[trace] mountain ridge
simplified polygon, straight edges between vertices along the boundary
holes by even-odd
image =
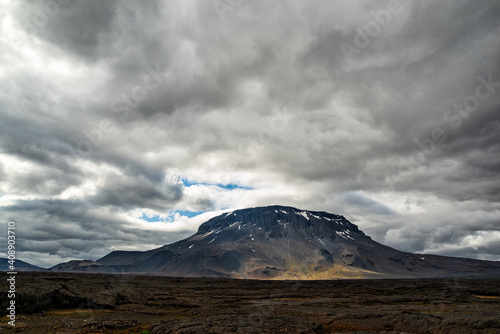
[[[144,252],[114,251],[95,261],[72,261],[54,266],[51,271],[122,273],[148,273],[158,275],[193,277],[207,276],[212,277],[263,279],[324,279],[347,278],[396,278],[419,277],[500,277],[500,262],[489,261],[402,252],[374,241],[343,216],[321,211],[302,210],[286,206],[275,205],[230,211],[212,218],[200,225],[197,232],[188,238]]]
[[[5,258],[0,258],[0,271],[38,271],[43,270],[45,269],[37,266],[36,266],[24,261],[16,259],[14,263],[14,270],[10,269],[9,259]]]

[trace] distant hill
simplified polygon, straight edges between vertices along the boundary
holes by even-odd
[[[96,261],[72,261],[54,266],[51,271],[121,273],[150,273],[172,276],[196,277],[203,276],[260,279],[324,279],[349,278],[441,277],[500,277],[500,262],[487,261],[431,255],[414,254],[396,250],[374,241],[342,216],[325,212],[307,211],[285,206],[270,206],[238,210],[215,217],[202,224],[196,234],[183,240],[150,251],[140,252],[115,251]]]
[[[14,266],[15,264],[15,271],[32,271],[45,270],[45,269],[28,263],[20,260],[16,260]],[[3,271],[10,271],[8,260],[7,258],[0,258],[0,270]]]

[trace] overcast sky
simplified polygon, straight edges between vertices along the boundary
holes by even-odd
[[[294,1],[290,0],[108,1],[69,0],[21,1],[0,0],[0,221],[17,223],[18,258],[44,267],[73,259],[98,259],[114,249],[147,250],[188,237],[206,220],[224,210],[278,204],[342,214],[375,240],[404,251],[500,260],[500,1],[437,0],[433,1]],[[0,233],[1,244],[6,245],[6,233]]]

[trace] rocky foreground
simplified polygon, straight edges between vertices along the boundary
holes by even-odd
[[[158,334],[167,333],[500,333],[500,279],[425,279],[302,281],[268,281],[207,278],[180,278],[144,276],[92,274],[45,273],[25,272],[17,275],[17,326],[13,328],[7,325],[6,317],[2,318],[0,333],[128,333]],[[2,308],[6,308],[7,292],[1,291]]]

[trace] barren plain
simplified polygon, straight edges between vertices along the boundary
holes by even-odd
[[[294,281],[244,280],[209,278],[182,278],[124,275],[24,272],[17,275],[16,310],[16,327],[8,326],[6,316],[2,318],[0,333],[72,334],[83,333],[161,334],[166,333],[500,333],[500,279],[413,279]],[[2,309],[7,308],[6,292],[2,290]]]

